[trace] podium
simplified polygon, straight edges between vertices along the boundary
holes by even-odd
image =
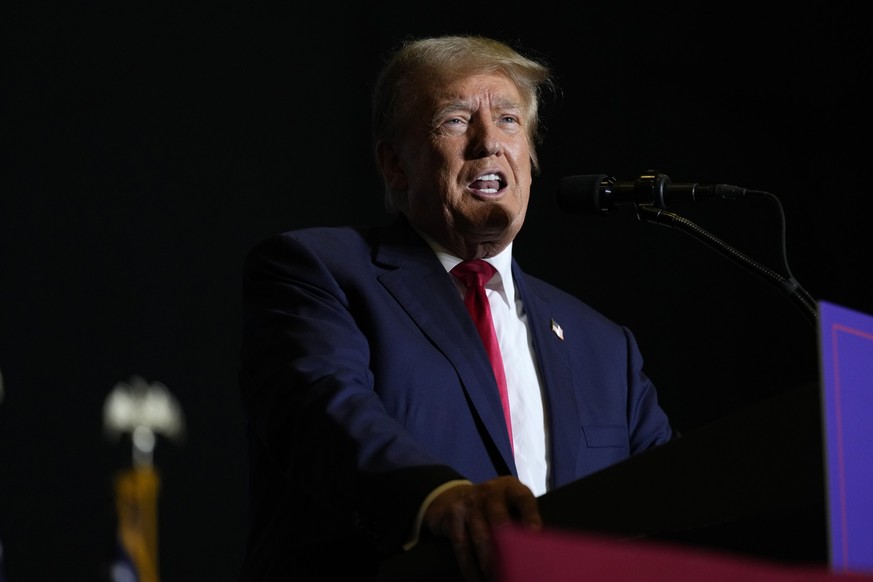
[[[542,495],[538,501],[545,528],[582,531],[625,540],[651,540],[672,541],[699,547],[793,563],[826,566],[828,558],[821,406],[818,384],[813,383],[780,392],[733,414],[683,435],[674,441],[632,457],[579,480]],[[380,571],[380,582],[461,580],[451,549],[445,540],[426,539],[410,551],[386,561]]]
[[[765,558],[826,565],[828,556],[819,386],[810,384],[778,394],[699,429],[661,447],[656,448],[542,496],[540,506],[544,521],[548,526],[605,533],[623,538],[671,540]]]

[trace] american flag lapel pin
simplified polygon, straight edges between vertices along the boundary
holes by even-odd
[[[563,340],[564,336],[562,327],[553,319],[551,319],[550,322],[552,332],[561,340]]]

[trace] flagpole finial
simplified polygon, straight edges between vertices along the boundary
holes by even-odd
[[[158,433],[174,440],[179,440],[185,435],[184,418],[179,403],[164,385],[157,382],[149,383],[139,376],[132,376],[129,382],[118,382],[105,401],[103,410],[104,428],[109,435],[118,438],[121,434],[130,433],[133,452],[133,464],[139,466],[151,466]]]

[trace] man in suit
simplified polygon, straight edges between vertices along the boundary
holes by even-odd
[[[324,227],[285,232],[262,242],[250,253],[245,268],[241,391],[249,422],[252,520],[242,580],[278,580],[306,572],[316,579],[353,570],[355,580],[376,580],[380,561],[414,545],[421,535],[448,538],[464,578],[475,581],[491,571],[490,531],[512,520],[534,529],[542,526],[535,497],[672,438],[673,432],[647,377],[633,335],[569,294],[524,273],[512,257],[513,240],[524,222],[536,159],[539,99],[552,83],[548,67],[499,42],[475,36],[451,36],[408,41],[391,58],[377,81],[373,102],[374,152],[396,220],[387,227]],[[487,299],[502,356],[494,367],[466,305],[470,283],[452,275],[457,264],[484,258]]]

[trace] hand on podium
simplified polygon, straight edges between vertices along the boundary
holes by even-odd
[[[425,530],[435,536],[448,538],[458,564],[459,569],[465,580],[472,582],[482,580],[492,579],[494,570],[493,529],[514,523],[524,528],[538,530],[543,527],[536,498],[528,487],[514,477],[502,476],[479,484],[462,484],[454,486],[438,495],[425,512],[422,525]]]

